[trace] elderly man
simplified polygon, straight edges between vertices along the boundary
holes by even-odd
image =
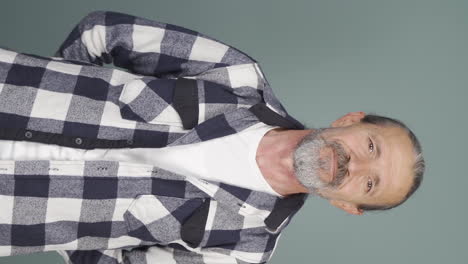
[[[364,210],[388,209],[403,203],[420,185],[424,168],[420,145],[412,132],[398,120],[356,112],[349,113],[333,122],[331,128],[307,129],[288,114],[276,98],[256,61],[236,49],[204,35],[185,28],[112,12],[92,12],[76,26],[53,58],[46,58],[0,49],[0,256],[57,250],[69,263],[265,263],[270,259],[280,234],[303,204],[309,193],[328,199],[330,203],[352,214],[362,214]],[[128,71],[102,67],[103,63],[112,63]]]

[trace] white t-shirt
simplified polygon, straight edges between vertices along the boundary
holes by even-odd
[[[169,171],[184,175],[197,177],[264,192],[279,196],[271,187],[264,178],[256,162],[256,153],[260,140],[270,130],[276,128],[262,123],[258,123],[238,133],[193,144],[160,148],[145,148],[97,149],[87,150],[33,142],[5,140],[0,140],[0,160],[110,160],[153,165]]]

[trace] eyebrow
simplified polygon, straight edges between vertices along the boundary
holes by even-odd
[[[371,197],[372,196],[374,196],[376,192],[377,189],[378,191],[380,180],[380,178],[378,173],[376,173],[374,177],[374,180],[375,178],[373,185],[374,183],[374,187],[372,193]]]
[[[374,158],[379,159],[381,156],[381,142],[379,138],[373,133],[371,131],[370,135],[372,139],[374,142],[374,146],[376,150],[376,157]],[[374,186],[371,196],[374,196],[379,187],[380,179],[379,172],[375,172],[374,175],[375,182],[374,183],[373,182]]]
[[[376,144],[373,144],[376,146],[374,146],[376,150],[376,157],[377,159],[380,158],[381,154],[381,142],[375,134],[371,133],[370,133],[372,138]]]

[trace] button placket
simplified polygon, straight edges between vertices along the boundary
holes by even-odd
[[[24,135],[25,135],[26,138],[32,138],[33,135],[31,131],[26,131]]]

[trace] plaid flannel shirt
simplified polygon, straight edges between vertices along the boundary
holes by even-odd
[[[0,49],[0,139],[30,141],[84,149],[105,148],[155,148],[195,143],[239,132],[258,122],[294,129],[303,129],[302,125],[289,115],[275,97],[257,62],[245,54],[219,41],[189,29],[113,12],[92,12],[75,27],[54,57],[47,58]],[[280,233],[304,202],[306,195],[299,194],[281,198],[269,194],[177,174],[146,164],[99,160],[85,161],[41,160],[0,160],[0,256],[57,250],[70,263],[264,263],[270,258]],[[103,63],[112,63],[129,71],[102,67]]]

